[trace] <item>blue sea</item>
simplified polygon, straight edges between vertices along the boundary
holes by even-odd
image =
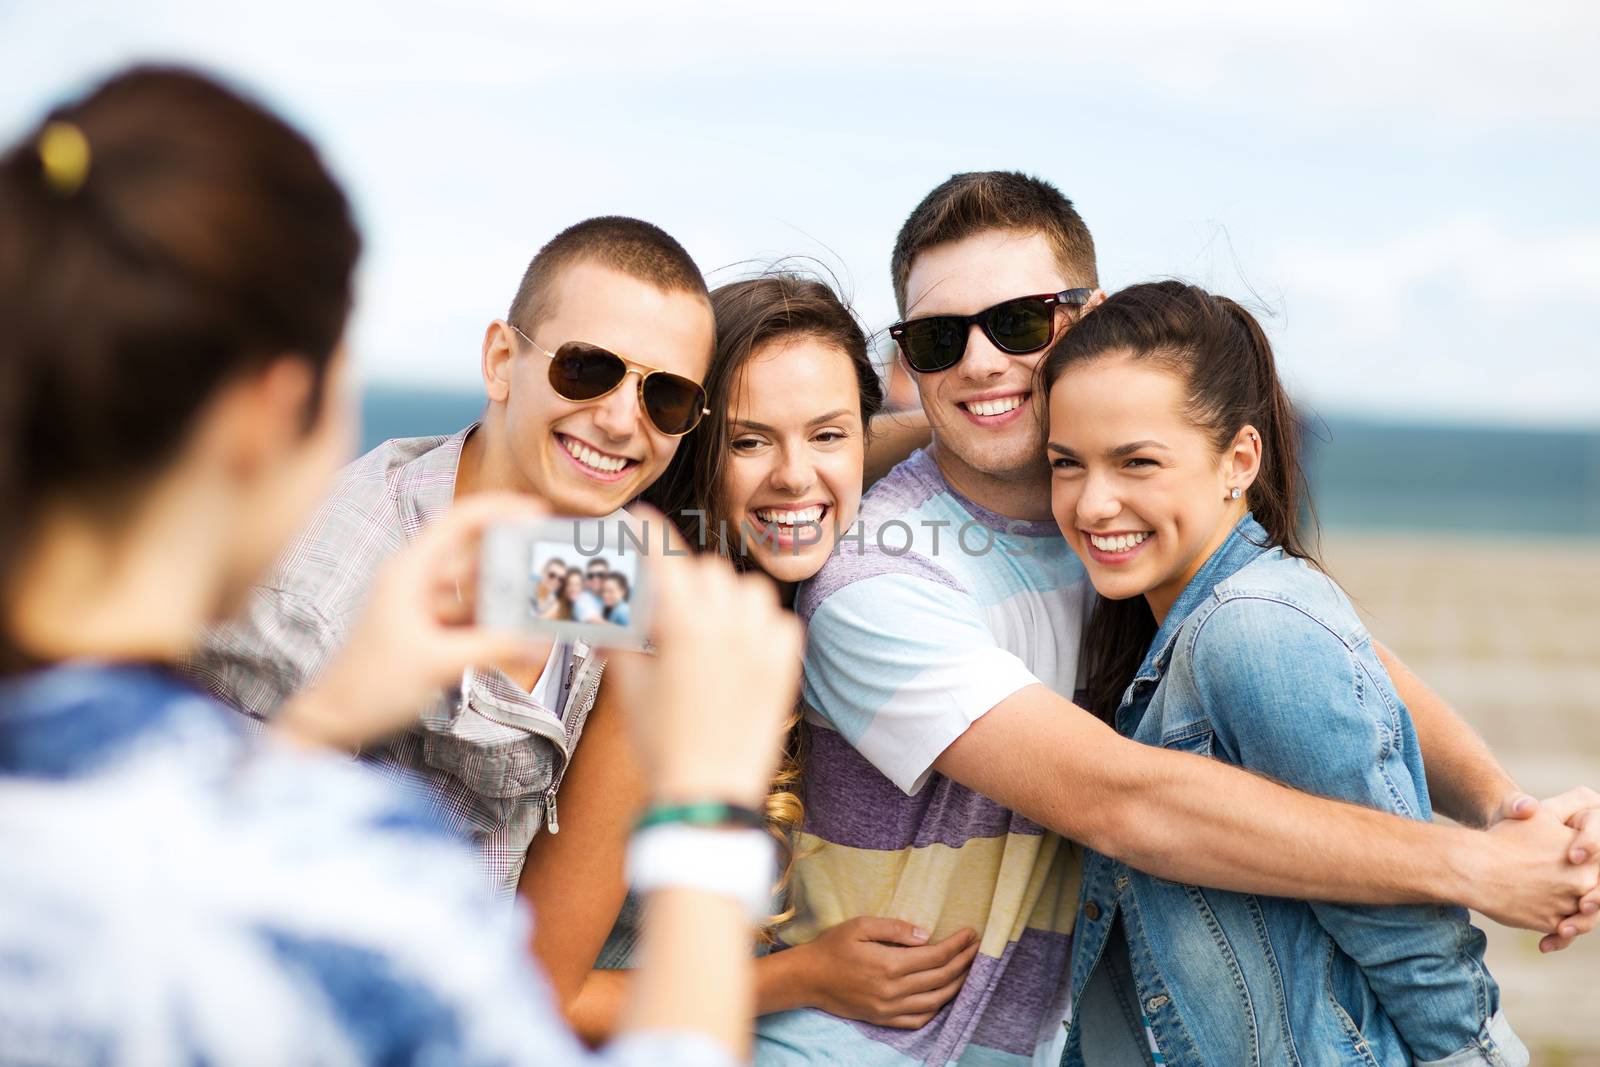
[[[1306,465],[1317,516],[1323,528],[1525,535],[1542,537],[1600,539],[1600,430],[1546,430],[1454,425],[1408,424],[1326,414],[1311,422],[1306,435]],[[391,437],[451,433],[476,419],[484,406],[481,393],[374,384],[362,394],[363,450]]]

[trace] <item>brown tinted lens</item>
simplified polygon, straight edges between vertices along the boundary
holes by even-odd
[[[551,359],[549,377],[552,388],[563,398],[573,401],[587,401],[602,396],[616,387],[627,374],[626,365],[620,357],[606,350],[579,342],[570,342],[560,346]]]
[[[705,397],[703,389],[695,382],[669,373],[657,372],[645,378],[643,384],[644,405],[647,414],[658,430],[667,435],[680,435],[686,433],[697,424],[703,413]]]

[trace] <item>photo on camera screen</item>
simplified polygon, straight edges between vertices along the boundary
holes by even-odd
[[[646,645],[650,591],[648,551],[643,528],[617,519],[552,518],[538,522],[494,526],[483,535],[478,620],[487,626],[548,635],[560,640],[580,640],[593,645],[640,648]]]

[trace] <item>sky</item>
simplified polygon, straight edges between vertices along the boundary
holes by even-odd
[[[1416,420],[1600,428],[1600,4],[1548,2],[1287,3],[1252,0],[1131,0],[1114,4],[879,2],[545,4],[508,0],[231,3],[227,0],[0,0],[0,139],[15,140],[51,106],[136,59],[195,63],[262,98],[314,136],[354,197],[367,243],[352,339],[364,380],[475,388],[483,327],[506,307],[529,257],[560,228],[587,216],[621,212],[656,221],[684,243],[715,284],[797,256],[836,275],[871,329],[896,319],[887,263],[897,228],[926,191],[957,170],[1016,168],[1052,180],[1073,200],[1095,233],[1105,287],[1176,276],[1239,298],[1264,318],[1294,396],[1321,412]]]

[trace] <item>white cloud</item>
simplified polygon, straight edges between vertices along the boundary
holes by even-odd
[[[707,268],[795,252],[817,254],[852,282],[869,325],[884,326],[894,314],[884,270],[895,227],[918,195],[952,169],[1020,166],[1056,178],[1090,215],[1112,284],[1177,272],[1230,292],[1250,286],[1288,313],[1275,324],[1286,364],[1316,397],[1343,406],[1600,420],[1592,319],[1600,294],[1600,211],[1581,175],[1600,166],[1600,4],[1552,2],[1283,3],[1279,0],[1150,0],[1070,6],[1019,2],[814,0],[801,9],[744,3],[537,5],[515,0],[228,3],[175,0],[62,4],[0,0],[0,135],[10,135],[70,88],[134,57],[165,56],[204,64],[241,79],[313,132],[354,192],[370,242],[356,336],[369,375],[470,384],[484,321],[501,312],[532,249],[562,226],[591,213],[622,211],[653,219],[681,238]],[[1505,352],[1535,339],[1549,374],[1505,377]]]
[[[1520,233],[1489,217],[1468,217],[1368,244],[1327,247],[1293,247],[1282,252],[1277,273],[1284,288],[1318,294],[1321,299],[1340,305],[1359,329],[1375,333],[1396,328],[1414,307],[1418,288],[1429,287],[1452,295],[1463,306],[1505,311],[1517,305],[1586,302],[1600,307],[1600,229],[1549,233]],[[1594,345],[1594,333],[1586,333],[1584,344]]]
[[[858,0],[813,0],[804,10],[735,0],[665,5],[646,0],[582,5],[534,5],[522,0],[469,0],[451,5],[350,0],[338,4],[285,0],[270,5],[169,0],[132,6],[105,0],[87,5],[12,4],[8,37],[38,46],[9,49],[32,81],[118,61],[129,50],[199,56],[270,82],[352,87],[416,80],[459,86],[555,86],[580,96],[595,78],[643,83],[696,72],[768,70],[775,66],[835,78],[876,70],[892,83],[895,71],[973,75],[1006,84],[1047,86],[1058,78],[1189,100],[1200,95],[1221,106],[1283,113],[1298,122],[1376,121],[1399,111],[1451,123],[1571,121],[1600,115],[1600,5],[1574,0],[1530,0],[1515,5],[1479,0],[1361,0],[1287,4],[1274,0],[1123,0],[1117,3],[1045,5],[1014,0],[898,0],[861,5]],[[1032,102],[1043,113],[1059,102],[1070,115],[1074,102],[1039,95]]]
[[[1332,409],[1370,409],[1401,418],[1453,416],[1512,423],[1541,422],[1593,425],[1600,421],[1600,337],[1589,321],[1600,302],[1600,229],[1547,233],[1518,232],[1499,220],[1466,216],[1432,227],[1365,244],[1287,249],[1273,275],[1281,281],[1283,317],[1272,326],[1286,374],[1304,396]]]

